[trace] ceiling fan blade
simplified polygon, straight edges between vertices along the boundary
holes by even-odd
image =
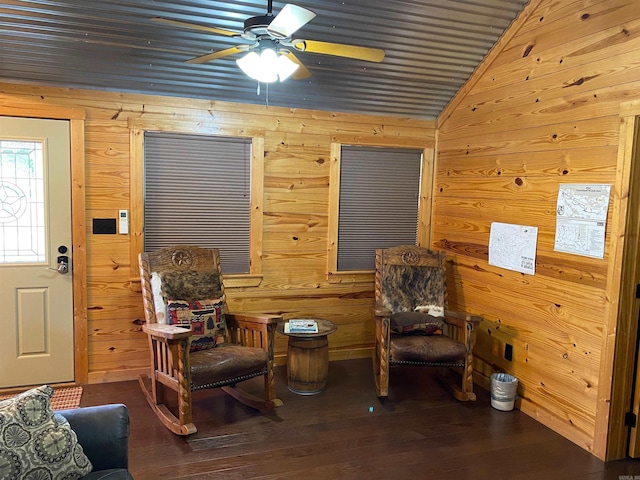
[[[381,62],[384,58],[385,54],[384,50],[380,49],[350,45],[318,41],[304,40],[296,40],[292,42],[295,49],[300,51],[330,55],[363,60],[374,62]]]
[[[238,53],[246,51],[249,49],[249,45],[241,45],[237,46],[196,57],[186,61],[186,63],[199,64],[205,63],[213,60],[229,56]]]
[[[185,22],[180,21],[158,17],[154,17],[150,20],[157,22],[180,27],[192,29],[196,29],[214,33],[226,36],[240,36],[240,33],[208,26]]]
[[[285,38],[289,37],[303,26],[313,19],[316,15],[313,11],[291,4],[287,4],[273,20],[267,28],[268,33],[277,38]]]
[[[303,64],[292,52],[288,52],[286,56],[299,66],[293,74],[292,74],[291,78],[295,80],[299,80],[311,77],[311,73]]]

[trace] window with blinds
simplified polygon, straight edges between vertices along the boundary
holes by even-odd
[[[160,132],[145,132],[144,143],[144,250],[149,251],[176,244],[188,244],[219,249],[222,269],[225,274],[249,273],[250,254],[251,139],[207,136]]]
[[[422,155],[422,150],[391,148],[348,146],[343,145],[341,149],[337,265],[338,271],[361,270],[373,270],[375,266],[375,249],[390,247],[403,244],[415,244],[417,239],[418,216]]]

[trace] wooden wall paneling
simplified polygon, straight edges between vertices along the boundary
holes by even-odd
[[[264,201],[264,136],[255,136],[252,138],[251,159],[251,199],[250,206],[252,213],[250,220],[250,244],[251,248],[250,253],[250,258],[249,275],[262,275],[263,245],[263,223]]]
[[[71,170],[72,177],[71,186],[73,238],[73,269],[74,279],[73,286],[74,316],[75,382],[79,384],[86,383],[88,376],[87,306],[86,280],[88,261],[87,257],[85,216],[86,208],[85,197],[86,193],[85,188],[85,147],[84,143],[85,131],[84,111],[81,118],[70,118]]]
[[[448,298],[450,304],[476,304],[492,308],[492,317],[503,317],[509,320],[508,325],[514,322],[521,322],[518,331],[510,333],[534,342],[539,328],[547,332],[550,328],[562,332],[569,328],[592,341],[602,337],[601,311],[606,302],[601,288],[569,282],[560,282],[556,279],[536,276],[523,278],[518,276],[516,271],[512,276],[497,267],[487,266],[484,270],[460,271],[456,264],[453,274],[448,275],[448,286],[452,291]],[[486,273],[499,277],[489,285],[485,283]],[[568,341],[566,336],[563,341]]]
[[[271,251],[275,249],[285,249],[289,251],[304,252],[316,252],[320,250],[326,249],[326,237],[317,232],[310,232],[296,230],[292,231],[283,231],[273,232],[266,236],[263,242],[263,248],[267,251]],[[267,202],[269,201],[267,195]]]
[[[587,55],[591,58],[599,59],[603,48],[618,45],[634,39],[634,28],[637,11],[632,2],[612,8],[607,0],[593,0],[588,2],[568,0],[561,5],[554,5],[552,1],[545,1],[540,6],[540,10],[526,22],[515,36],[509,50],[492,66],[500,67],[516,59],[528,57],[540,61],[535,55],[538,45],[542,51],[566,45],[565,51],[569,61],[582,61],[578,54]],[[562,26],[571,23],[574,29],[570,32],[563,32]],[[527,51],[525,46],[534,45]]]
[[[457,110],[460,103],[476,86],[477,82],[485,77],[487,71],[492,65],[507,48],[514,37],[536,12],[537,8],[546,0],[530,0],[494,45],[479,65],[475,69],[473,73],[470,77],[462,86],[457,93],[438,116],[436,124],[438,132],[444,123],[448,121],[452,114]]]
[[[594,437],[594,418],[595,392],[592,392],[591,401],[585,402],[586,397],[584,388],[576,387],[572,395],[564,395],[558,396],[555,392],[571,377],[568,373],[564,375],[556,375],[550,379],[546,371],[549,367],[544,365],[545,354],[536,354],[537,349],[533,348],[533,353],[526,359],[527,363],[515,361],[508,364],[492,361],[499,354],[503,352],[504,343],[490,336],[488,340],[479,336],[480,343],[485,346],[491,341],[495,341],[495,351],[486,351],[484,347],[480,348],[477,353],[479,362],[485,359],[491,359],[485,363],[486,372],[485,378],[498,369],[505,370],[512,368],[518,373],[522,368],[528,372],[524,375],[516,375],[523,384],[519,391],[519,397],[516,403],[519,409],[556,430],[566,430],[566,425],[571,423],[572,427],[565,436],[584,448],[591,451]],[[525,349],[526,345],[516,338],[507,340],[514,348]],[[490,388],[488,377],[485,382],[479,381],[479,385],[484,383],[486,389]],[[589,390],[597,390],[597,383],[594,382]],[[529,364],[539,364],[539,368],[531,368]],[[477,370],[474,379],[478,380]]]
[[[305,213],[291,213],[285,212],[281,213],[276,211],[272,212],[268,211],[264,213],[264,222],[263,229],[265,233],[272,231],[280,231],[284,230],[309,232],[310,233],[316,232],[325,234],[328,227],[328,217],[327,212]]]
[[[435,171],[435,148],[424,148],[422,155],[420,192],[418,219],[417,239],[416,244],[420,246],[430,247],[431,238],[433,215],[433,194]]]
[[[571,182],[558,181],[557,177],[551,179],[538,176],[519,176],[514,176],[485,177],[481,183],[478,178],[461,178],[453,179],[449,177],[436,180],[436,188],[439,196],[458,198],[478,198],[507,201],[517,199],[523,203],[540,201],[551,202],[557,198],[559,183],[586,183],[590,177],[586,176],[573,177]],[[607,182],[605,176],[605,183],[611,183],[614,179],[609,177]]]
[[[562,149],[554,151],[533,151],[523,155],[519,152],[494,155],[468,155],[450,158],[445,164],[438,164],[436,174],[438,178],[457,177],[472,177],[525,176],[542,176],[546,178],[558,177],[557,181],[563,183],[572,183],[572,175],[608,175],[615,179],[616,163],[602,163],[603,158],[615,158],[618,148],[610,145],[595,148],[579,147],[571,149]]]
[[[333,276],[338,277],[337,273],[338,255],[338,231],[339,217],[334,213],[339,211],[340,183],[341,153],[341,143],[332,141],[330,149],[330,171],[329,192],[328,196],[329,202],[329,210],[335,214],[329,216],[328,233],[327,235],[328,239],[328,254],[326,271],[327,269],[328,279]]]
[[[628,82],[637,81],[638,71],[634,61],[640,49],[640,39],[636,39],[632,45],[626,43],[607,48],[602,44],[602,59],[588,64],[589,76],[584,73],[586,59],[582,58],[575,66],[568,70],[557,68],[561,64],[569,63],[572,56],[567,53],[564,43],[555,46],[555,52],[536,52],[544,58],[554,55],[555,59],[548,67],[548,72],[540,72],[541,66],[535,59],[513,60],[516,65],[508,64],[514,73],[501,75],[493,72],[486,89],[467,97],[454,121],[446,125],[446,133],[460,137],[465,136],[466,128],[470,126],[478,127],[487,126],[503,129],[513,128],[514,121],[518,128],[527,128],[537,125],[552,122],[554,117],[560,114],[570,122],[605,116],[618,117],[618,103],[628,100]],[[536,85],[533,76],[534,70],[544,84]],[[582,55],[592,55],[586,48]],[[578,38],[579,45],[584,47],[582,40]],[[618,31],[618,36],[625,34]],[[503,109],[501,104],[508,104]]]
[[[572,302],[577,306],[562,309],[573,322],[565,330],[570,336],[578,323],[599,335],[600,345],[591,349],[601,356],[594,367],[592,354],[588,360],[575,357],[589,378],[599,377],[590,388],[598,393],[595,411],[584,410],[584,419],[594,418],[592,428],[571,426],[563,412],[563,403],[550,398],[547,410],[537,405],[522,407],[529,413],[602,458],[606,456],[607,431],[602,425],[608,421],[608,378],[611,374],[612,340],[615,322],[616,285],[619,242],[614,238],[620,235],[619,210],[625,199],[617,194],[621,186],[620,163],[615,154],[618,140],[616,111],[620,101],[638,92],[638,71],[632,58],[638,47],[635,25],[638,19],[637,5],[622,0],[611,3],[597,2],[587,8],[579,2],[559,4],[545,1],[531,18],[530,33],[525,26],[467,96],[459,102],[460,108],[441,126],[439,134],[438,179],[445,178],[451,191],[461,181],[480,186],[490,176],[522,177],[527,192],[510,195],[502,187],[475,196],[466,188],[463,199],[444,195],[439,205],[440,191],[436,189],[435,210],[436,219],[445,214],[455,219],[435,225],[436,235],[461,256],[470,252],[470,262],[478,266],[478,288],[496,283],[486,273],[495,271],[483,263],[484,257],[468,228],[449,233],[450,225],[466,225],[475,210],[492,216],[491,209],[512,222],[521,206],[522,220],[517,223],[542,224],[551,234],[549,208],[553,203],[553,195],[537,212],[534,196],[542,191],[545,178],[557,190],[558,183],[608,183],[616,185],[607,221],[607,245],[604,260],[591,259],[545,250],[537,259],[549,268],[537,264],[537,275],[558,282],[573,298],[576,284],[596,289],[593,293],[601,302],[581,309],[578,297]],[[483,301],[483,295],[469,294],[471,269],[465,268],[461,273],[466,291],[462,303],[493,319],[497,308]],[[485,366],[497,362],[503,368],[513,368],[503,362],[489,335],[482,335],[478,347],[486,352]],[[505,341],[519,342],[526,329],[516,325],[515,331],[505,336]],[[518,365],[518,374],[525,378],[523,389],[529,389],[527,365]],[[510,136],[525,141],[529,146],[510,144]],[[485,233],[480,217],[472,228]],[[544,141],[544,129],[559,136]],[[523,56],[522,45],[532,45],[527,55]],[[556,368],[564,362],[550,361],[549,368]],[[552,239],[543,233],[542,247]],[[569,165],[574,165],[582,172],[576,176]],[[577,32],[569,26],[581,22]],[[580,131],[578,136],[571,138],[571,130]],[[532,175],[541,176],[541,183],[532,179]],[[563,42],[553,41],[554,36],[563,37]],[[562,9],[553,22],[548,20]],[[510,204],[499,210],[500,202]],[[593,307],[586,318],[583,311]],[[493,193],[496,201],[486,198]],[[620,32],[631,24],[626,34]],[[566,163],[569,158],[580,163]],[[584,146],[592,150],[585,154]],[[569,28],[571,35],[563,35]]]
[[[379,136],[375,134],[367,135],[361,135],[341,133],[332,135],[331,139],[333,143],[349,145],[360,145],[386,147],[419,148],[435,148],[435,141],[429,138],[417,136],[413,138],[409,137],[405,137]]]
[[[90,343],[90,366],[89,383],[96,383],[110,377],[123,379],[135,375],[139,374],[141,370],[148,371],[148,366],[149,360],[144,358],[149,356],[148,345],[135,339],[120,339],[117,343],[108,341],[95,341]]]
[[[130,197],[129,210],[129,235],[130,283],[132,290],[140,291],[141,288],[139,278],[140,277],[138,256],[140,252],[144,250],[144,235],[143,231],[144,219],[144,192],[142,182],[130,182],[129,187]],[[130,179],[139,179],[144,178],[144,166],[140,159],[142,159],[144,154],[144,131],[137,128],[131,128],[129,133],[130,151],[128,166]]]
[[[126,380],[149,368],[146,339],[137,332],[143,316],[136,280],[138,276],[137,254],[142,248],[143,193],[142,186],[143,130],[150,129],[207,134],[240,135],[254,138],[253,155],[263,154],[263,171],[258,170],[252,182],[258,189],[254,199],[262,199],[262,204],[254,203],[251,208],[261,210],[262,226],[252,225],[260,245],[252,254],[263,263],[261,283],[251,286],[233,286],[227,290],[230,306],[234,310],[264,311],[293,316],[305,314],[330,318],[340,326],[330,340],[330,359],[369,357],[373,339],[371,320],[373,289],[372,273],[365,282],[332,284],[327,281],[326,272],[328,238],[331,142],[337,134],[356,142],[363,141],[390,146],[433,146],[435,142],[435,121],[426,120],[244,105],[203,100],[13,84],[0,84],[0,102],[22,111],[50,110],[53,103],[74,111],[86,111],[84,142],[86,153],[83,165],[86,169],[86,211],[80,223],[88,236],[87,277],[82,292],[87,297],[88,323],[82,336],[86,343],[87,379],[91,382]],[[92,235],[91,219],[117,216],[118,209],[129,209],[130,235]],[[286,362],[286,337],[275,342],[278,362]]]
[[[627,199],[624,186],[629,182],[627,161],[619,155],[621,111],[634,116],[632,100],[640,96],[640,70],[637,59],[640,48],[640,10],[636,1],[626,0],[583,2],[539,1],[500,51],[495,51],[483,70],[477,72],[439,119],[433,243],[453,257],[453,301],[461,308],[485,316],[478,338],[478,376],[482,381],[495,369],[510,372],[522,379],[523,410],[602,459],[620,458],[624,449],[621,418],[622,403],[630,397],[623,380],[632,367],[623,361],[613,369],[613,353],[616,342],[627,338],[627,329],[616,326]],[[608,215],[604,259],[595,259],[553,251],[556,200],[559,183],[603,183],[613,185]],[[536,276],[530,277],[487,265],[488,233],[492,220],[539,226]],[[506,362],[503,357],[505,342],[515,345],[514,358],[528,348],[526,361]],[[574,379],[578,382],[564,379],[569,365]],[[506,297],[515,307],[510,310],[500,299]]]
[[[607,0],[591,0],[587,3],[581,0],[568,0],[564,1],[559,4],[553,0],[543,0],[537,7],[533,15],[523,24],[518,33],[532,35],[533,31],[537,29],[542,22],[548,23],[555,22],[561,19],[565,20],[572,12],[579,11],[587,5],[594,5],[603,2]]]
[[[466,239],[470,241],[486,238],[488,242],[491,225],[486,219],[471,219],[462,216],[458,217],[450,216],[446,218],[440,219],[436,222],[438,226],[447,229],[447,235],[452,236],[456,236],[461,240]],[[548,220],[548,215],[542,214],[533,215],[532,221],[527,224],[533,225],[538,227],[537,245],[538,254],[545,256],[547,260],[551,260],[560,258],[564,259],[567,254],[564,252],[558,252],[554,251],[555,230],[555,221],[551,222],[544,220]],[[590,257],[584,262],[595,269],[602,270],[604,274],[606,270],[606,263],[602,262],[607,259],[607,253],[603,259],[595,259]],[[496,214],[493,220],[505,223],[522,223],[518,221],[509,222],[509,217],[505,215]],[[606,235],[612,231],[610,227],[605,230]],[[537,263],[542,263],[542,259],[536,259]]]
[[[277,290],[269,290],[263,289],[259,292],[246,294],[247,288],[242,292],[236,292],[235,289],[227,293],[230,308],[234,307],[237,310],[256,312],[262,308],[268,311],[290,311],[303,312],[313,307],[329,309],[336,308],[340,311],[347,311],[352,306],[359,307],[365,304],[369,309],[373,307],[373,292],[368,285],[358,285],[342,284],[336,285],[325,283],[322,287],[302,289],[289,288]]]
[[[374,124],[425,128],[425,137],[434,135],[435,124],[434,120],[424,120],[402,117],[375,116],[341,112],[309,110],[304,109],[275,107],[256,104],[244,104],[188,98],[177,99],[171,96],[158,96],[143,94],[100,92],[96,95],[96,91],[88,90],[27,85],[16,83],[3,83],[0,87],[0,94],[10,95],[11,105],[19,106],[28,103],[32,105],[39,102],[45,106],[55,101],[61,105],[74,104],[91,111],[92,118],[100,118],[113,120],[144,117],[149,113],[160,113],[164,115],[172,115],[176,112],[185,112],[184,115],[200,118],[205,117],[212,119],[220,117],[227,112],[234,114],[245,114],[249,119],[264,116],[268,119],[294,118],[300,120],[325,120],[335,124],[345,122],[370,127]],[[24,101],[21,97],[31,97]]]
[[[584,8],[576,2],[572,6],[579,11],[571,11],[559,21],[548,21],[548,17],[530,20],[537,25],[530,31],[523,30],[519,35],[514,36],[512,47],[502,53],[500,60],[494,62],[487,74],[477,80],[473,94],[479,94],[488,91],[513,87],[516,98],[525,85],[531,88],[535,81],[545,76],[546,84],[551,87],[563,82],[555,79],[565,78],[565,87],[573,87],[573,82],[584,79],[575,85],[579,87],[593,80],[600,82],[603,76],[624,74],[635,64],[624,57],[620,58],[623,62],[617,63],[617,55],[627,55],[637,46],[635,32],[637,17],[636,5],[628,1],[624,6],[611,8],[609,2],[601,1],[598,6],[606,11]],[[540,85],[536,85],[540,92],[547,92],[558,95],[553,88],[544,88]],[[589,65],[590,75],[583,76],[585,65]],[[565,30],[568,23],[572,27],[570,31]],[[606,65],[618,67],[607,70]],[[611,86],[619,82],[610,82]],[[631,29],[626,29],[631,22]],[[587,18],[581,19],[584,14]]]
[[[488,154],[493,155],[510,154],[516,152],[525,155],[531,152],[550,151],[561,149],[583,148],[588,147],[594,148],[608,146],[617,146],[619,131],[619,117],[603,117],[588,121],[542,125],[522,130],[514,129],[481,133],[469,130],[468,135],[453,148],[449,145],[448,140],[439,140],[439,158],[446,159],[450,157],[469,156]],[[516,137],[513,132],[519,132]]]
[[[468,235],[481,234],[489,234],[491,224],[487,221],[499,221],[505,223],[517,223],[522,217],[522,211],[518,206],[503,199],[492,200],[487,198],[472,204],[461,204],[464,200],[454,197],[444,197],[436,210],[438,217],[437,223],[442,226],[442,230],[453,228],[459,231],[461,235],[465,236],[465,230]],[[539,201],[525,210],[531,214],[531,223],[539,227],[543,226],[553,230],[555,226],[555,215],[556,203],[549,201]],[[467,215],[473,213],[477,215],[476,219]]]

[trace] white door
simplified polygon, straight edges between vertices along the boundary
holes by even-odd
[[[73,304],[69,121],[0,117],[0,309],[0,388],[7,387],[74,381]],[[68,273],[61,265],[67,259]]]

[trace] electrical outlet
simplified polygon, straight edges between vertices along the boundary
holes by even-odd
[[[510,344],[506,343],[505,346],[504,356],[506,360],[511,361],[512,361],[513,353],[513,346]]]

